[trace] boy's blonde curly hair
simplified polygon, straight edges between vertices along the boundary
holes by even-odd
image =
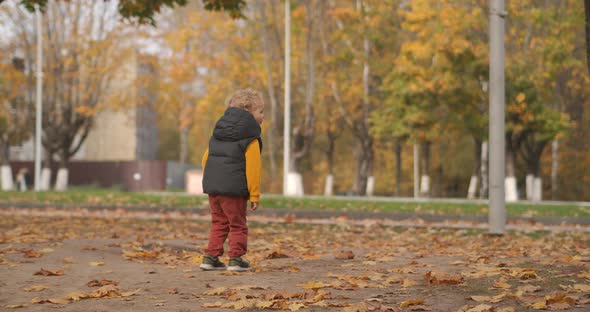
[[[233,107],[240,108],[250,112],[261,105],[264,105],[262,94],[258,91],[251,88],[247,88],[245,89],[241,89],[237,91],[233,94],[228,102],[227,107]]]

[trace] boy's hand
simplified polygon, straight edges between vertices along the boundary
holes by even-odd
[[[258,206],[259,208],[259,203],[257,202],[251,202],[251,207],[249,208],[253,211],[257,210]]]

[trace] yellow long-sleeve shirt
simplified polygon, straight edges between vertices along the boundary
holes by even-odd
[[[250,195],[249,200],[252,202],[259,202],[260,196],[260,188],[261,166],[261,156],[259,144],[258,140],[253,140],[247,147],[245,152],[246,166],[246,175],[248,190]],[[209,150],[207,149],[204,154],[202,160],[202,167],[204,171],[206,164],[208,158]]]

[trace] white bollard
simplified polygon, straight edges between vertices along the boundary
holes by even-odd
[[[374,176],[369,176],[367,180],[367,184],[366,195],[369,196],[373,196],[374,194],[374,189],[375,181]]]
[[[429,195],[430,193],[430,177],[427,175],[423,175],[421,176],[420,187],[420,194],[423,195]]]
[[[527,174],[526,179],[526,199],[529,200],[533,200],[533,193],[534,191],[533,189],[534,177],[535,179],[534,175],[530,174]]]
[[[41,172],[41,179],[40,190],[42,191],[46,191],[50,190],[51,174],[51,169],[49,168],[43,168]]]
[[[4,165],[0,167],[1,184],[1,189],[4,191],[10,191],[14,190],[14,182],[12,176],[12,172],[11,167],[7,165]]]
[[[477,189],[478,176],[471,176],[470,182],[469,184],[467,198],[470,199],[474,199],[476,195]]]
[[[291,196],[303,196],[304,194],[302,178],[301,174],[300,174],[296,172],[290,172],[287,177],[287,184],[286,195]]]
[[[534,177],[532,189],[532,201],[542,201],[542,178],[538,177]]]
[[[324,196],[332,196],[333,194],[333,175],[329,174],[326,178],[324,193]]]
[[[60,168],[58,171],[56,180],[55,189],[57,191],[66,191],[68,187],[68,169],[66,168]]]
[[[512,176],[507,176],[505,179],[505,201],[508,202],[514,202],[518,200],[517,185],[516,177]]]

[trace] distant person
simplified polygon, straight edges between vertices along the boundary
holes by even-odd
[[[226,269],[225,264],[218,259],[224,252],[224,243],[229,234],[229,263],[227,269],[231,271],[247,271],[251,269],[250,264],[241,257],[247,253],[248,230],[246,217],[248,200],[252,203],[250,208],[253,212],[259,207],[261,164],[261,125],[264,119],[264,103],[260,93],[252,89],[243,89],[236,92],[231,98],[224,114],[217,122],[209,142],[209,149],[203,154],[202,165],[204,170],[203,183],[203,192],[208,194],[211,214],[211,226],[209,236],[208,248],[204,250],[205,254],[200,268],[204,270],[221,270]]]
[[[18,172],[16,177],[17,189],[22,192],[27,191],[28,188],[30,184],[30,175],[28,169],[29,168],[20,168]]]

